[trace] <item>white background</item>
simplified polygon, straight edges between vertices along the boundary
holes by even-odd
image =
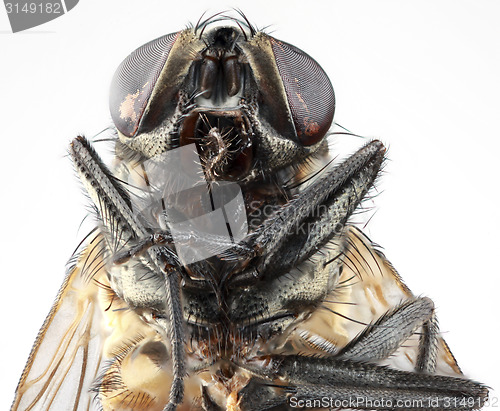
[[[496,1],[254,1],[136,1],[82,0],[69,14],[26,32],[11,34],[5,11],[0,8],[0,76],[1,224],[0,247],[1,311],[2,315],[0,409],[8,409],[30,348],[63,279],[65,263],[86,231],[77,229],[86,214],[86,201],[65,152],[70,139],[81,133],[92,136],[110,124],[107,103],[109,81],[117,65],[133,49],[158,36],[184,28],[188,22],[196,22],[203,11],[215,12],[239,6],[258,27],[268,26],[274,36],[298,46],[317,59],[331,78],[337,97],[336,121],[360,135],[379,138],[389,146],[387,166],[378,188],[382,193],[373,201],[377,211],[366,228],[369,236],[384,247],[386,254],[415,293],[429,296],[435,301],[443,333],[465,374],[498,389],[500,385],[498,355],[500,250],[499,170],[500,142],[500,3]]]

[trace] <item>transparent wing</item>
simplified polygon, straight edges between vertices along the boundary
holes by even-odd
[[[414,296],[391,264],[377,247],[360,231],[353,227],[348,227],[347,232],[348,245],[344,257],[344,267],[337,286],[327,297],[322,306],[304,323],[296,330],[294,338],[302,349],[336,352],[358,335],[367,325],[373,323],[384,314],[404,301]],[[389,358],[382,363],[403,370],[414,371],[420,332],[413,335]],[[455,376],[462,374],[456,361],[443,338],[439,338],[436,374]]]
[[[102,359],[103,326],[102,321],[102,310],[99,306],[99,295],[104,290],[99,284],[100,278],[105,277],[102,237],[94,235],[80,255],[74,267],[70,269],[64,281],[54,304],[37,337],[17,388],[12,410],[89,410],[98,405],[94,401],[95,394],[91,394],[91,386],[97,375]]]

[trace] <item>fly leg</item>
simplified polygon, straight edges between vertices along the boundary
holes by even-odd
[[[152,247],[157,246],[161,246],[173,258],[177,258],[174,249],[174,245],[181,247],[202,247],[207,250],[213,249],[213,255],[217,255],[217,249],[227,249],[231,248],[232,251],[243,255],[248,255],[253,250],[244,243],[236,244],[229,238],[225,236],[208,233],[197,233],[192,228],[190,232],[182,233],[176,232],[175,240],[169,231],[158,232],[148,235],[138,240],[134,246],[126,247],[122,250],[114,254],[113,261],[114,264],[122,264],[127,262],[131,259],[142,255]]]
[[[136,245],[133,246],[116,253],[113,258],[113,263],[119,265],[127,262],[131,259],[142,255],[152,247],[155,246],[164,246],[168,244],[172,244],[173,242],[171,235],[167,233],[156,233],[145,237],[139,240]]]
[[[385,314],[367,328],[338,353],[338,358],[360,361],[375,361],[387,358],[391,355],[412,335],[421,327],[422,331],[419,344],[415,371],[431,374],[435,372],[437,354],[438,328],[434,312],[434,303],[428,298],[415,298],[401,304]]]
[[[169,232],[165,231],[148,235],[136,241],[134,246],[126,246],[114,254],[113,259],[113,264],[118,265],[126,263],[132,259],[136,259],[144,254],[154,247],[159,247],[161,250],[161,258],[166,265],[183,265],[175,252],[175,247],[201,247],[205,250],[209,250],[215,246],[225,249],[231,249],[241,254],[250,254],[252,250],[243,243],[239,244],[235,244],[226,236],[218,236],[213,234],[205,233],[200,234],[193,231],[186,233],[176,233],[175,242],[172,235]],[[196,289],[203,290],[212,289],[220,299],[220,296],[214,280],[206,275],[211,269],[203,259],[189,264],[189,268],[184,269],[180,271],[184,288]],[[196,277],[195,281],[188,273],[194,274]],[[213,250],[213,255],[217,254],[217,250]]]
[[[430,317],[423,323],[419,343],[418,354],[416,366],[416,371],[432,374],[436,370],[438,347],[438,342],[439,328],[434,310]]]
[[[123,289],[119,290],[132,309],[142,309],[153,306],[160,307],[163,315],[154,323],[166,337],[170,343],[172,352],[173,380],[170,390],[169,402],[165,409],[173,410],[182,402],[184,391],[185,357],[183,321],[183,313],[180,298],[180,274],[181,268],[172,256],[157,247],[150,247],[140,263],[148,270],[161,287],[151,281],[136,281],[133,277],[131,283],[123,283]],[[73,141],[70,147],[70,154],[81,179],[98,212],[103,225],[103,230],[110,250],[114,252],[133,242],[149,236],[147,229],[143,226],[133,213],[131,203],[128,195],[104,164],[85,138],[79,137]]]
[[[407,372],[367,363],[333,357],[322,358],[296,355],[284,356],[279,355],[271,357],[263,368],[246,366],[250,371],[269,382],[255,379],[253,384],[257,384],[249,392],[269,393],[262,397],[266,404],[278,405],[277,400],[292,407],[313,408],[332,408],[370,410],[380,409],[389,410],[431,410],[443,410],[447,409],[462,410],[473,410],[481,408],[488,396],[488,390],[482,384],[462,378]],[[259,409],[258,399],[245,396],[246,387],[242,390],[241,409]]]
[[[330,240],[342,237],[345,225],[372,185],[378,174],[384,158],[385,148],[380,141],[372,141],[335,168],[327,172],[325,176],[308,187],[267,220],[263,224],[253,235],[245,240],[246,246],[253,251],[246,257],[252,261],[251,270],[243,271],[231,280],[237,284],[243,279],[249,279],[262,276],[274,277],[288,271],[315,253]],[[242,254],[234,251],[234,258],[241,260]]]

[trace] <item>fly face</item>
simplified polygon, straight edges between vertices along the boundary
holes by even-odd
[[[384,161],[385,147],[374,140],[340,163],[332,163],[327,133],[332,123],[335,105],[332,84],[317,62],[301,50],[254,29],[246,20],[228,19],[215,28],[218,18],[209,19],[192,28],[158,38],[134,51],[119,67],[112,82],[110,109],[117,131],[115,168],[110,172],[84,137],[75,138],[69,149],[77,170],[101,221],[77,259],[39,336],[19,385],[13,409],[61,409],[66,408],[87,409],[94,403],[106,410],[219,409],[263,410],[301,406],[318,409],[318,399],[329,398],[327,407],[369,409],[416,409],[433,408],[480,409],[488,394],[483,385],[464,379],[455,360],[439,332],[431,299],[414,296],[385,257],[362,233],[347,222],[372,187]]]
[[[295,47],[249,27],[219,27],[208,30],[206,23],[201,26],[164,36],[136,49],[119,67],[113,80],[110,103],[112,116],[118,130],[120,141],[135,152],[149,158],[162,152],[192,143],[197,144],[207,174],[215,179],[255,179],[258,174],[283,168],[299,161],[317,151],[332,122],[334,111],[334,94],[330,81],[319,65],[308,55]]]

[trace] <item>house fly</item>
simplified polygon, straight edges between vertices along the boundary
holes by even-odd
[[[349,221],[371,190],[383,166],[386,149],[379,140],[370,141],[340,162],[331,145],[335,98],[331,82],[319,64],[305,52],[256,28],[241,14],[234,16],[217,14],[186,29],[157,38],[133,51],[119,66],[111,83],[110,110],[116,131],[113,137],[115,161],[109,169],[85,137],[77,137],[70,145],[70,154],[100,222],[75,256],[57,298],[39,334],[18,386],[12,410],[188,410],[258,410],[299,408],[371,409],[481,409],[489,394],[484,385],[465,378],[439,330],[432,300],[414,295],[378,247]]]

